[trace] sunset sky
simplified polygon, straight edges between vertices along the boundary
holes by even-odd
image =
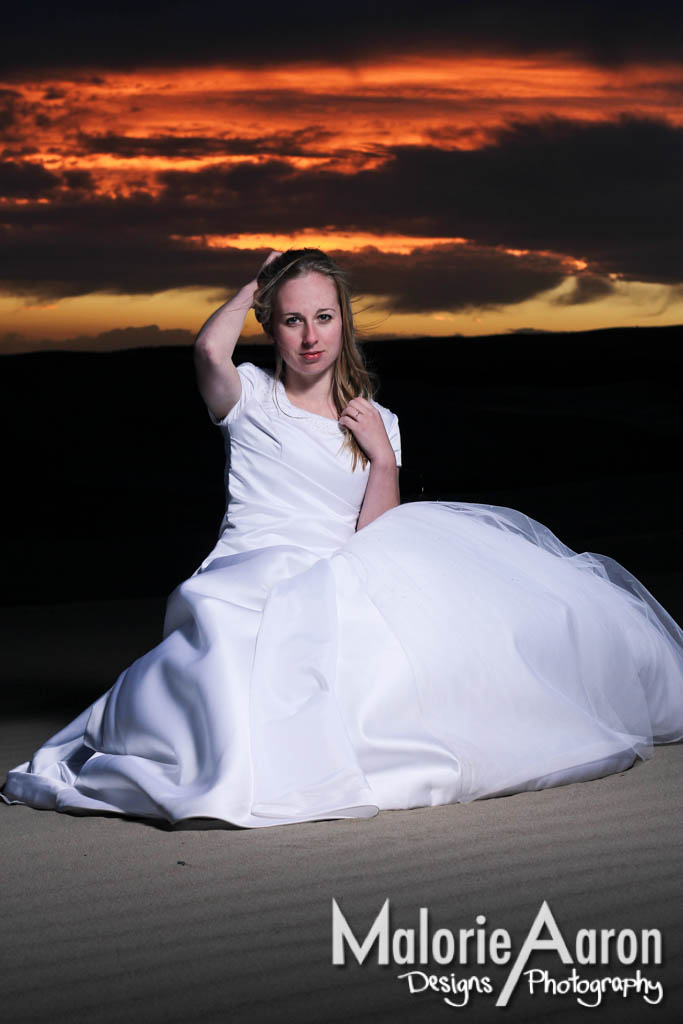
[[[682,181],[683,177],[683,18],[674,8],[610,3],[483,3],[303,3],[274,6],[176,3],[98,9],[97,5],[21,5],[4,40],[5,68],[0,85],[0,232],[0,352],[17,352],[40,348],[101,349],[190,342],[209,313],[254,275],[269,249],[319,245],[351,272],[360,324],[374,337],[464,335],[683,323]],[[263,337],[250,313],[244,336]]]

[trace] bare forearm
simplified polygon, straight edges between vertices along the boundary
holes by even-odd
[[[213,313],[199,331],[195,343],[195,347],[212,356],[215,361],[224,362],[231,359],[252,302],[257,283],[253,280],[243,287],[232,298]]]
[[[367,487],[356,527],[357,531],[368,525],[386,511],[400,504],[400,495],[398,481],[398,468],[395,461],[375,461],[371,462]]]

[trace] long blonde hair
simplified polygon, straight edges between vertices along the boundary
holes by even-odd
[[[262,268],[257,278],[258,288],[254,295],[253,303],[256,318],[266,334],[272,338],[272,323],[276,296],[280,287],[289,279],[314,271],[331,278],[336,286],[341,313],[342,343],[339,355],[335,362],[332,384],[332,396],[338,415],[342,412],[352,398],[360,396],[372,401],[376,390],[376,375],[366,367],[363,355],[358,347],[351,305],[350,289],[346,275],[323,251],[313,248],[288,250]],[[342,446],[352,453],[352,471],[360,463],[363,470],[370,461],[349,428],[343,428],[346,435]],[[282,376],[283,360],[276,344],[275,349],[275,386]]]

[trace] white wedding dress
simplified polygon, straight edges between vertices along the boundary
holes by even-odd
[[[372,816],[379,810],[442,804],[602,777],[651,754],[653,743],[683,739],[683,632],[639,581],[608,556],[572,552],[548,528],[513,509],[483,504],[426,501],[399,505],[355,533],[369,470],[351,472],[351,456],[338,451],[344,436],[338,422],[296,408],[269,373],[247,362],[239,367],[243,396],[219,424],[226,438],[228,506],[217,544],[191,577],[170,593],[161,642],[120,674],[114,685],[6,777],[3,800],[74,813],[112,812],[178,822],[193,818],[214,819],[204,827],[265,826],[319,819]],[[400,440],[397,416],[376,402],[399,464]]]

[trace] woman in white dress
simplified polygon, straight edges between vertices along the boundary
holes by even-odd
[[[355,341],[348,289],[342,273],[323,252],[308,249],[271,254],[257,277],[206,322],[195,345],[198,381],[210,418],[225,434],[227,510],[214,549],[168,599],[162,641],[121,673],[111,688],[9,774],[1,797],[6,801],[79,814],[110,812],[158,819],[185,827],[254,827],[328,818],[373,816],[377,811],[458,802],[602,777],[650,756],[653,744],[683,739],[683,632],[639,581],[609,556],[573,552],[544,526],[512,508],[460,502],[400,503],[398,481],[401,452],[398,416],[373,400],[371,382]],[[251,304],[277,354],[275,373],[231,359]]]

